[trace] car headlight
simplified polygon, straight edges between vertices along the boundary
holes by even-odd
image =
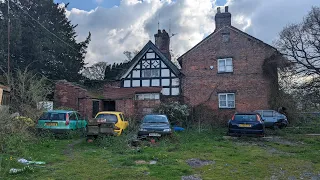
[[[170,127],[169,129],[165,129],[162,131],[166,132],[170,132],[171,131]]]
[[[142,128],[141,127],[139,131],[148,131],[146,129]]]

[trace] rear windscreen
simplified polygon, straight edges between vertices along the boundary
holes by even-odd
[[[95,118],[99,118],[106,119],[107,122],[110,122],[117,123],[118,120],[116,115],[112,114],[100,114]]]
[[[45,113],[38,119],[43,120],[61,120],[65,121],[66,119],[66,114],[64,113],[52,113],[49,112]]]
[[[257,121],[257,115],[235,115],[235,116],[234,120],[237,121],[248,121],[246,122],[251,121]]]

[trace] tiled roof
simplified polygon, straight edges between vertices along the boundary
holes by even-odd
[[[120,79],[122,79],[126,77],[132,70],[140,60],[146,52],[150,49],[154,50],[155,52],[162,60],[173,72],[176,76],[179,76],[181,73],[177,66],[170,60],[157,48],[155,44],[153,44],[150,40],[137,55],[133,58],[131,62],[132,62],[131,67],[121,75]]]
[[[110,87],[105,87],[104,90],[103,94],[105,99],[115,100],[120,99],[126,99],[133,98],[136,93],[160,93],[162,89],[162,87],[140,87],[128,88]]]

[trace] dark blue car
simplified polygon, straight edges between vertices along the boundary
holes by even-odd
[[[228,123],[228,134],[231,135],[253,135],[264,136],[265,132],[265,126],[260,114],[256,113],[235,113],[232,118]]]

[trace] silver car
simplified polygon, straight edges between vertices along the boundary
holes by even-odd
[[[273,110],[256,110],[255,112],[259,113],[264,121],[265,127],[279,128],[281,129],[287,126],[288,125],[288,121],[286,116],[285,115]]]

